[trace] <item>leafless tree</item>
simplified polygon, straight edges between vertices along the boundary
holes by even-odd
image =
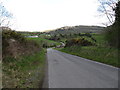
[[[98,9],[99,12],[103,14],[101,15],[106,15],[107,18],[109,22],[110,23],[106,24],[105,23],[103,24],[107,26],[109,24],[113,24],[115,20],[115,10],[116,4],[117,4],[119,0],[98,0],[100,4],[100,5]]]
[[[0,26],[4,26],[8,27],[10,23],[10,20],[8,19],[12,18],[13,15],[9,12],[7,11],[2,2],[0,2]]]

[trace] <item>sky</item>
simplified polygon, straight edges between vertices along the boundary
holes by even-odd
[[[98,0],[2,0],[4,5],[5,6],[7,10],[13,14],[13,19],[11,20],[11,24],[12,23],[10,27],[15,30],[20,31],[41,31],[50,30],[58,28],[65,26],[69,26],[84,25],[96,25],[101,26],[104,21],[105,23],[106,19],[105,17],[100,17],[97,10],[99,5],[99,4]]]

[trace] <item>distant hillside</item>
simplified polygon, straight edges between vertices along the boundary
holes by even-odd
[[[59,28],[55,29],[57,30],[47,32],[47,33],[52,34],[68,34],[81,33],[98,33],[103,32],[101,31],[105,28],[104,27],[96,26],[84,26],[80,25],[78,26],[67,26]]]

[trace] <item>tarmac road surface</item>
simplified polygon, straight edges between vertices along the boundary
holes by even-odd
[[[118,68],[117,68],[104,64],[93,61],[87,59],[72,55],[68,54],[55,50],[51,48],[49,48],[48,50],[47,48],[47,52],[48,68],[48,88],[118,88]]]

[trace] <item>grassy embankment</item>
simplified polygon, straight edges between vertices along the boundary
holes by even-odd
[[[2,32],[3,44],[3,56],[2,71],[3,69],[2,82],[3,88],[41,88],[44,76],[45,58],[46,58],[45,53],[46,53],[46,49],[44,49],[41,45],[41,44],[34,40],[29,40],[25,38],[19,34],[13,31],[9,30],[4,30],[3,34]]]
[[[42,85],[42,82],[44,77],[44,73],[45,59],[45,50],[43,49],[39,52],[35,53],[32,55],[25,55],[19,58],[19,60],[15,60],[17,59],[10,57],[5,59],[9,59],[5,61],[8,61],[4,63],[3,64],[3,72],[4,72],[3,76],[4,74],[3,79],[3,87],[6,88],[40,88],[40,85]]]
[[[120,63],[118,66],[118,50],[115,48],[110,48],[107,44],[104,38],[104,34],[93,34],[93,37],[97,40],[96,44],[98,45],[96,46],[74,46],[62,48],[63,49],[57,49],[59,50],[63,52],[64,52],[75,55],[85,58],[96,61],[111,65],[118,67],[120,67]]]

